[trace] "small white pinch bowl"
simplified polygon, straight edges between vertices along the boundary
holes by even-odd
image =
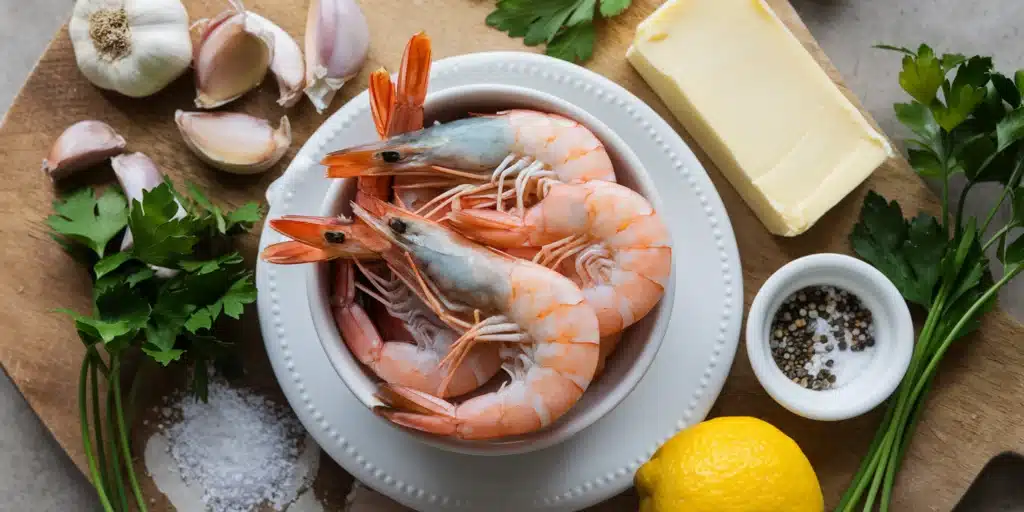
[[[546,428],[529,434],[490,441],[468,441],[431,435],[397,426],[380,417],[382,428],[399,428],[422,442],[447,451],[476,455],[514,455],[540,450],[565,441],[590,426],[618,405],[636,386],[649,368],[663,341],[672,309],[675,279],[673,275],[659,304],[645,317],[624,331],[622,340],[608,360],[603,374],[593,381],[578,403],[564,415]],[[635,154],[616,133],[582,109],[563,99],[529,88],[494,84],[481,84],[448,88],[428,95],[424,106],[426,122],[453,120],[474,113],[491,113],[509,109],[524,108],[559,114],[586,125],[604,144],[613,162],[619,183],[641,193],[660,211],[660,199],[651,179]],[[308,291],[313,323],[325,353],[340,377],[362,404],[371,409],[382,404],[376,397],[379,379],[357,361],[348,349],[333,321],[329,296],[331,285],[328,265],[320,263],[316,272],[309,273]],[[355,179],[342,179],[333,181],[321,206],[320,215],[351,215],[350,201],[355,197]],[[376,134],[368,134],[368,142],[376,139]]]
[[[746,329],[746,344],[748,357],[755,374],[764,388],[773,399],[791,412],[810,419],[826,421],[838,421],[858,416],[876,407],[893,393],[906,372],[911,359],[914,343],[914,327],[908,306],[892,282],[879,271],[865,262],[847,255],[826,253],[806,256],[784,265],[767,280],[756,295],[748,315]],[[807,389],[787,378],[772,358],[769,342],[772,320],[784,301],[793,293],[808,286],[832,286],[852,292],[872,314],[876,340],[871,361],[855,376],[838,388],[818,391]]]

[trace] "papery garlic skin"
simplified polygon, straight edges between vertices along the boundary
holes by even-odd
[[[151,190],[164,183],[164,178],[154,162],[143,153],[137,152],[117,156],[111,159],[111,164],[118,182],[126,196],[130,207],[137,201],[141,203],[143,198],[143,192]],[[150,265],[159,278],[168,279],[178,274],[180,270]],[[123,237],[120,250],[125,251],[133,247],[133,237],[129,227]],[[173,218],[183,218],[187,213],[183,206],[176,200],[179,209]]]
[[[180,0],[77,0],[69,24],[69,32],[78,66],[85,77],[98,87],[118,92],[131,97],[144,97],[158,92],[180,76],[191,65],[192,45],[189,32],[189,17]]]
[[[201,160],[218,169],[235,174],[253,174],[265,171],[277,163],[285,154],[291,143],[291,129],[287,116],[282,117],[278,128],[274,129],[268,121],[245,114],[229,112],[186,112],[179,110],[175,113],[175,121],[186,144]]]
[[[273,56],[270,66],[270,70],[275,76],[279,90],[280,96],[277,103],[285,108],[293,106],[301,99],[305,82],[305,67],[302,52],[297,42],[284,30],[279,26],[266,18],[251,11],[247,13],[253,23],[263,30],[271,33],[273,40]]]
[[[98,164],[111,157],[122,153],[127,145],[125,139],[106,123],[94,120],[84,120],[71,125],[56,139],[46,158],[42,161],[42,170],[54,180],[59,180],[81,170]]]
[[[260,25],[239,3],[232,1],[233,9],[220,14],[205,25],[193,59],[197,93],[195,104],[198,108],[212,109],[233,101],[259,85],[264,78],[273,59],[274,41],[273,33]]]
[[[306,64],[306,94],[314,105],[318,113],[323,113],[329,106],[335,94],[345,83],[359,72],[367,57],[369,46],[369,27],[362,11],[355,0],[311,0],[308,12],[305,38]]]

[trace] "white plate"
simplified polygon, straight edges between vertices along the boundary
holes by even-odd
[[[610,498],[631,486],[634,472],[676,431],[705,418],[719,392],[735,355],[742,315],[742,284],[739,257],[729,219],[710,179],[686,144],[652,109],[620,86],[584,68],[540,55],[512,52],[486,52],[435,61],[430,83],[431,92],[459,85],[497,83],[529,87],[566,99],[594,115],[622,137],[639,157],[664,198],[661,212],[671,226],[677,272],[672,316],[660,352],[643,379],[621,404],[586,430],[566,442],[529,454],[495,457],[455,454],[426,445],[397,429],[387,428],[350,393],[328,360],[316,336],[307,297],[305,270],[299,266],[276,266],[261,262],[257,265],[258,309],[266,348],[280,384],[302,422],[327,453],[356,478],[405,505],[421,511],[462,510],[501,511],[578,510]],[[305,144],[282,177],[268,189],[269,219],[286,214],[317,214],[329,184],[318,161],[328,151],[371,140],[375,133],[365,92],[338,110]],[[259,249],[284,239],[265,226]]]

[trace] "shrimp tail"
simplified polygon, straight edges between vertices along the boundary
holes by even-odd
[[[423,32],[419,32],[412,37],[407,44],[398,78],[397,90],[393,102],[394,107],[390,116],[387,133],[391,135],[421,128],[424,120],[423,107],[426,97],[431,65],[431,43],[429,37]]]
[[[374,412],[395,423],[402,426],[438,435],[451,436],[456,434],[458,426],[455,416],[455,406],[449,402],[424,392],[402,386],[386,384],[380,384],[376,397],[386,405],[374,407]]]
[[[488,246],[501,249],[507,249],[533,246],[530,233],[522,218],[508,212],[484,209],[465,209],[448,212],[445,219],[451,227],[467,237]]]
[[[369,89],[371,111],[378,134],[383,137],[387,136],[391,115],[391,108],[395,99],[395,91],[389,74],[385,68],[381,67],[371,73]]]
[[[332,259],[332,255],[326,251],[295,241],[287,241],[268,246],[261,253],[260,258],[270,263],[284,265],[309,263],[322,261],[326,261]]]

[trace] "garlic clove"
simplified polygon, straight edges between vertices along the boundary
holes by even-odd
[[[277,103],[285,108],[293,106],[301,99],[305,81],[305,69],[302,52],[297,42],[283,29],[271,21],[253,12],[248,12],[249,20],[261,30],[272,34],[273,40],[273,58],[270,64],[270,70],[275,76],[278,85],[280,96]]]
[[[107,124],[97,120],[84,120],[71,125],[57,138],[42,164],[42,170],[54,180],[58,180],[70,175],[77,171],[99,164],[104,160],[123,152],[127,142]]]
[[[149,157],[142,153],[137,152],[116,156],[111,159],[111,164],[118,182],[127,197],[130,206],[137,202],[142,202],[143,191],[149,191],[164,183],[163,176],[156,165]],[[179,270],[150,265],[158,277],[168,279],[178,274]],[[123,237],[120,250],[125,251],[131,248],[134,242],[130,227]],[[182,205],[178,202],[178,211],[173,218],[183,218],[187,213]]]
[[[235,11],[229,15],[222,14],[206,23],[193,59],[195,70],[197,93],[195,103],[198,108],[211,109],[225,104],[241,96],[261,83],[273,59],[274,37],[270,31],[264,29],[238,4],[233,2]]]
[[[369,47],[369,28],[364,15],[355,0],[311,0],[308,12],[305,38],[306,64],[306,87],[305,92],[320,114],[327,109],[336,92],[350,79],[358,73],[366,59]]]
[[[237,174],[253,174],[267,170],[279,161],[291,144],[291,129],[287,116],[282,117],[278,128],[274,129],[267,120],[239,113],[223,112],[186,112],[179,110],[175,114],[175,120],[186,144],[199,158],[215,168]]]

